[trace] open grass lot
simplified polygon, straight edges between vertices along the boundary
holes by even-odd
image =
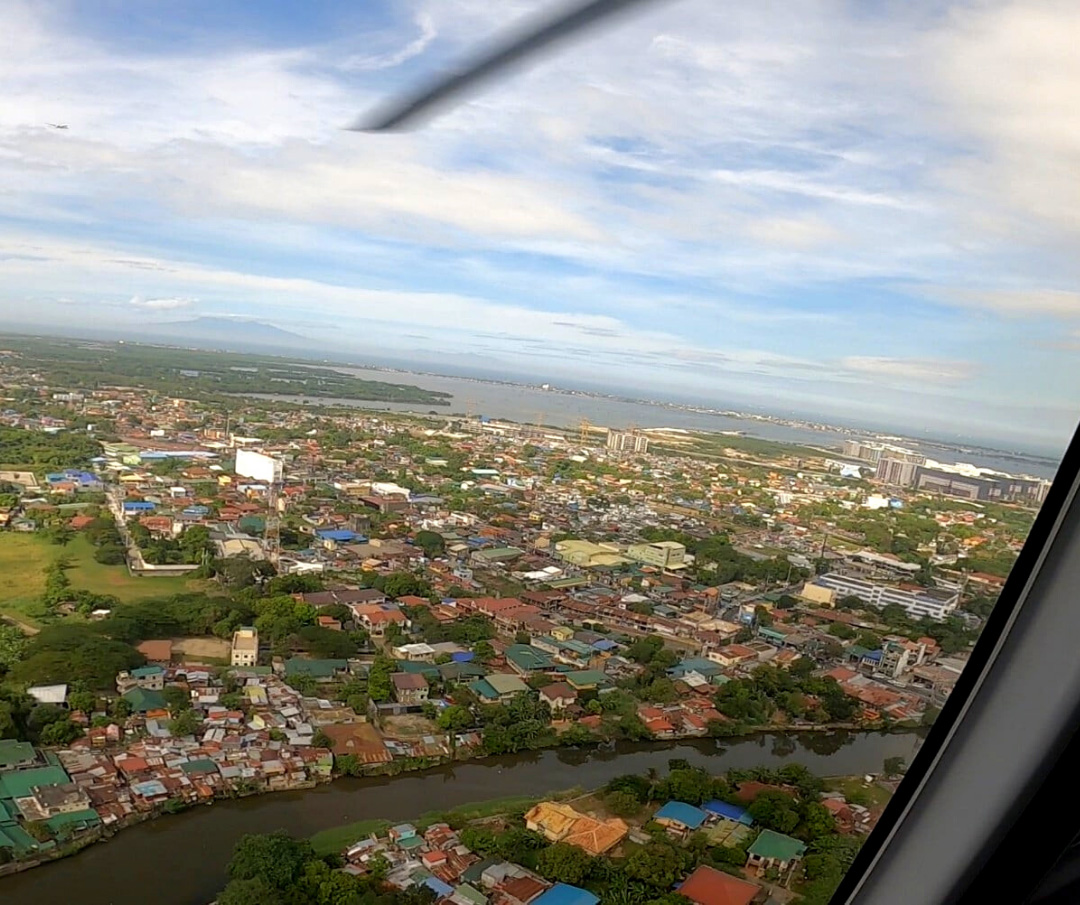
[[[114,595],[122,601],[129,602],[170,595],[198,588],[201,582],[180,577],[135,578],[131,576],[124,566],[108,566],[93,561],[94,548],[84,537],[78,536],[65,547],[54,545],[37,534],[0,533],[0,611],[21,622],[37,626],[42,612],[39,599],[44,589],[44,570],[62,555],[67,557],[75,564],[67,573],[73,588]]]
[[[890,792],[875,783],[866,783],[861,776],[829,778],[825,782],[827,789],[842,792],[848,801],[871,808],[882,807],[888,802],[891,797]]]

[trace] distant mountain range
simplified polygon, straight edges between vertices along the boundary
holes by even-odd
[[[172,342],[182,341],[198,343],[202,347],[210,349],[244,350],[250,348],[264,349],[268,347],[284,350],[316,349],[322,345],[315,340],[261,321],[224,317],[203,316],[192,319],[159,324],[140,328],[138,335],[163,339]]]

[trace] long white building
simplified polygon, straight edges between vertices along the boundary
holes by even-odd
[[[959,589],[932,588],[906,589],[878,583],[860,578],[833,572],[815,577],[812,583],[834,591],[836,598],[853,595],[858,597],[868,604],[880,608],[893,604],[901,605],[912,617],[927,617],[940,621],[957,608],[960,595]]]

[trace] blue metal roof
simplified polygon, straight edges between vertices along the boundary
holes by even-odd
[[[708,816],[706,812],[694,806],[679,801],[669,801],[656,812],[653,819],[664,819],[679,823],[692,829],[696,829],[704,823]]]
[[[422,884],[434,892],[439,899],[444,898],[453,894],[454,888],[437,877],[432,876],[424,880]]]
[[[600,899],[590,892],[575,886],[563,883],[557,883],[551,888],[532,901],[531,905],[598,905]]]
[[[470,651],[464,651],[462,652],[455,652],[451,654],[451,662],[470,662],[475,658],[475,654]]]
[[[703,809],[707,811],[730,820],[750,826],[753,824],[753,819],[744,808],[719,800],[713,800],[703,805]]]
[[[615,649],[618,645],[613,641],[609,639],[601,639],[591,644],[592,648],[598,651],[609,651]]]
[[[344,529],[324,529],[316,531],[316,535],[322,539],[334,541],[349,541],[356,538],[356,533],[350,530]]]
[[[144,501],[125,501],[122,508],[126,511],[152,511],[155,507],[155,503]]]

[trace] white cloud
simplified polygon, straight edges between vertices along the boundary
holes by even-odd
[[[132,306],[152,310],[174,310],[188,307],[194,304],[197,300],[192,298],[178,297],[144,298],[137,295],[130,299],[129,304]]]
[[[890,378],[898,378],[916,382],[949,382],[969,380],[976,375],[976,367],[969,361],[909,358],[908,359],[870,356],[849,356],[840,360],[841,367],[860,374]]]
[[[1038,288],[1012,289],[984,289],[944,287],[926,287],[922,290],[928,297],[961,307],[979,308],[1012,317],[1029,317],[1048,316],[1068,318],[1080,317],[1080,291]]]

